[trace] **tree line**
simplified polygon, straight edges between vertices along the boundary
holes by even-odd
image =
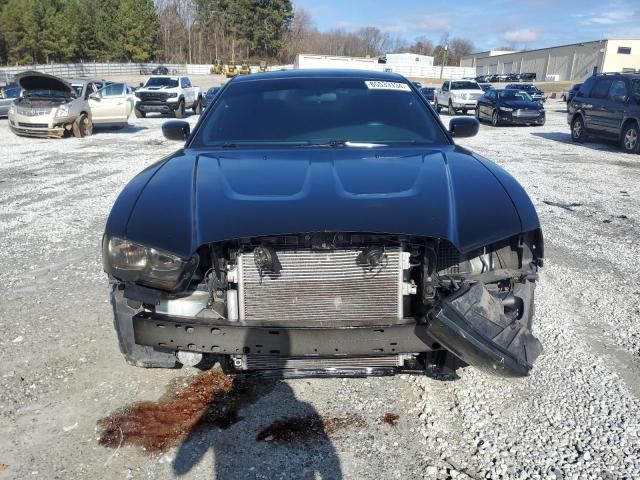
[[[376,56],[392,52],[409,52],[434,56],[436,64],[458,65],[461,56],[473,51],[472,43],[465,39],[442,36],[436,45],[426,35],[411,42],[370,25],[353,31],[338,28],[327,31],[318,31],[308,11],[294,8],[291,0],[0,0],[0,63],[21,64],[91,61],[118,61],[208,64],[220,59],[223,63],[265,60],[271,63],[291,63],[297,53],[355,56]]]

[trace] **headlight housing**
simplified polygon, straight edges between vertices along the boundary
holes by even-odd
[[[71,107],[71,103],[65,103],[59,107],[56,113],[56,117],[64,117],[69,115]]]
[[[159,249],[142,245],[123,238],[105,235],[103,239],[103,260],[105,272],[120,280],[133,282],[163,290],[174,291],[190,278],[198,263],[197,255],[189,260],[184,260],[177,256]]]
[[[138,92],[134,92],[134,95],[138,98],[140,98],[140,93]]]
[[[500,111],[505,112],[511,112],[515,109],[508,107],[499,107]]]
[[[167,98],[173,98],[177,97],[178,94],[176,93],[169,93],[168,95],[167,93]]]
[[[8,115],[14,115],[16,111],[15,105],[11,104],[8,110]]]

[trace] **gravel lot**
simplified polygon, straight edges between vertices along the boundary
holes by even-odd
[[[640,283],[637,272],[640,256],[640,156],[627,156],[610,144],[572,145],[562,103],[550,100],[546,127],[493,128],[484,124],[479,135],[459,142],[501,164],[525,186],[537,207],[545,232],[547,260],[538,289],[534,328],[545,349],[530,377],[518,380],[493,379],[471,368],[462,371],[458,380],[444,382],[422,377],[293,380],[245,385],[247,394],[231,396],[233,420],[225,424],[219,417],[198,420],[203,427],[170,448],[154,448],[144,437],[135,444],[117,439],[131,425],[115,424],[111,447],[100,445],[98,421],[132,402],[149,400],[143,407],[153,410],[169,384],[175,396],[163,397],[170,405],[195,382],[213,379],[194,370],[145,370],[127,366],[118,350],[100,257],[100,241],[106,217],[117,194],[134,174],[177,147],[160,136],[161,118],[133,119],[123,131],[99,131],[89,139],[38,140],[19,138],[9,132],[6,120],[0,120],[0,386],[0,478],[90,479],[133,478],[350,478],[460,478],[577,479],[640,478]],[[297,416],[302,423],[278,430],[274,420]]]

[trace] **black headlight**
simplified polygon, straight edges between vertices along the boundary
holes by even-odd
[[[197,257],[186,260],[170,253],[154,248],[145,246],[125,239],[105,235],[103,242],[103,262],[105,271],[116,278],[123,281],[129,281],[160,289],[171,291],[175,290],[190,278],[198,263]]]

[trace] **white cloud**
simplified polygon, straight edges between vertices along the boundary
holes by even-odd
[[[593,16],[586,21],[587,24],[608,25],[612,25],[625,22],[628,20],[629,16],[628,12],[622,11],[607,11],[595,16]]]
[[[515,44],[522,44],[531,43],[537,41],[540,37],[539,33],[534,30],[527,28],[519,29],[506,31],[502,33],[501,37],[502,41]]]

